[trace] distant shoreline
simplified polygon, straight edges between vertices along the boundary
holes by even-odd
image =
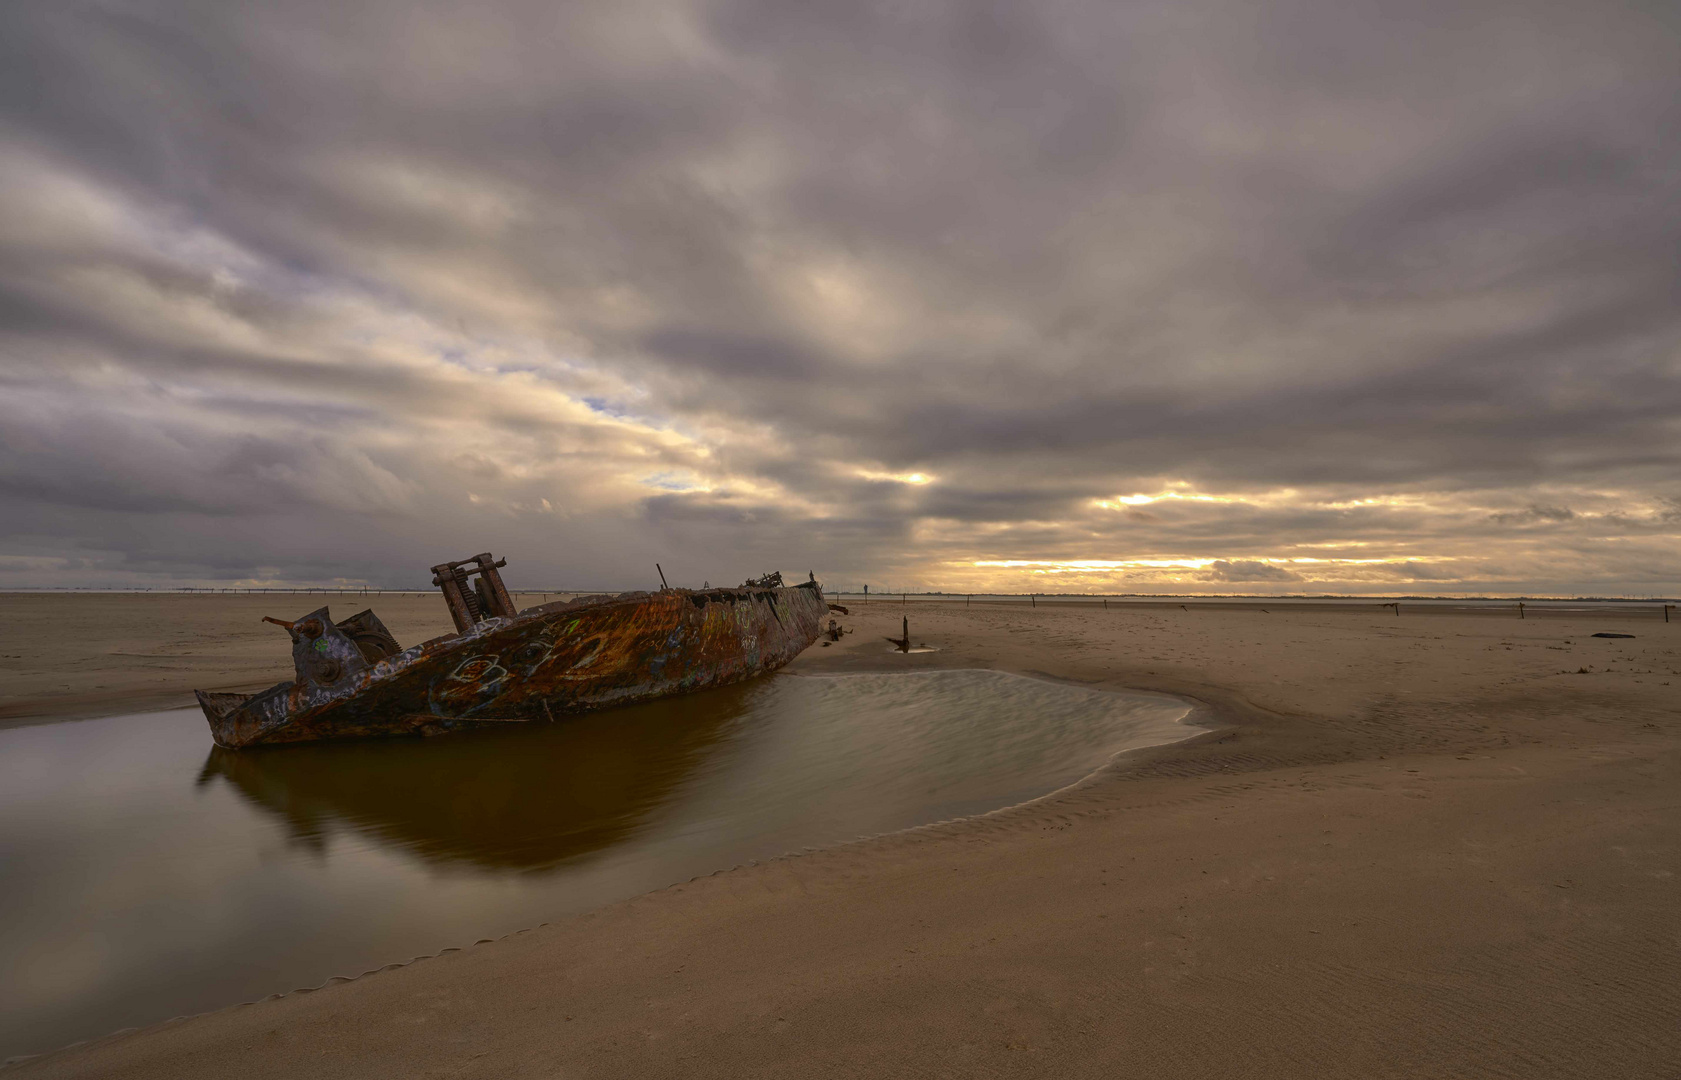
[[[254,692],[292,676],[283,635],[260,620],[264,615],[298,616],[324,604],[343,614],[373,606],[401,643],[410,644],[449,632],[451,624],[439,592],[141,592],[43,591],[0,594],[7,618],[0,620],[0,727],[192,705],[194,689]],[[1323,614],[1377,619],[1400,627],[1421,616],[1461,616],[1520,624],[1584,617],[1614,621],[1618,626],[1664,624],[1662,602],[1561,600],[1515,601],[1402,598],[1398,600],[1309,598],[1026,596],[943,594],[872,594],[867,605],[861,595],[834,593],[830,597],[859,617],[877,611],[908,614],[961,611],[1101,613],[1105,610],[1190,616],[1253,612],[1272,619]],[[524,607],[575,594],[524,590],[514,595],[516,605]],[[1668,615],[1681,629],[1681,610]],[[807,655],[825,655],[815,647]]]

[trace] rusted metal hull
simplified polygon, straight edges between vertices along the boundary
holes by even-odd
[[[482,724],[545,719],[736,682],[783,666],[816,640],[827,608],[820,589],[812,583],[794,587],[664,591],[582,599],[530,609],[513,618],[486,619],[459,635],[435,639],[385,658],[326,686],[305,681],[284,683],[256,695],[197,693],[217,745],[232,749],[272,743],[437,733]]]

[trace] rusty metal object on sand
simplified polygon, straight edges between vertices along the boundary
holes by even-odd
[[[816,579],[788,588],[775,573],[733,589],[675,589],[583,597],[516,611],[497,571],[507,563],[485,554],[432,567],[458,631],[403,650],[370,610],[335,623],[325,606],[291,622],[268,617],[290,634],[296,678],[256,694],[196,692],[217,744],[232,749],[271,743],[394,735],[432,734],[479,725],[547,719],[740,681],[783,666],[818,639],[827,605]]]

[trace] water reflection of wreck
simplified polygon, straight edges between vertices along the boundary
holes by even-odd
[[[293,622],[269,619],[289,631],[297,678],[255,695],[197,692],[217,745],[235,749],[257,744],[390,735],[430,734],[483,724],[545,719],[736,682],[785,665],[817,639],[826,604],[816,580],[786,588],[778,573],[728,589],[673,589],[587,597],[516,611],[497,571],[505,562],[486,554],[433,567],[458,631],[403,651],[370,609],[335,624],[325,606]]]
[[[448,740],[303,745],[282,753],[239,753],[213,747],[202,768],[200,784],[223,778],[253,805],[283,822],[294,841],[321,848],[335,832],[353,832],[435,863],[469,865],[495,870],[540,871],[603,850],[634,835],[704,772],[745,710],[754,687],[736,686],[709,692],[698,698],[658,701],[553,725],[518,725],[471,732]]]

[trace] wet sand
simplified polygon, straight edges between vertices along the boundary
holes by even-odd
[[[728,871],[468,949],[324,988],[101,1040],[16,1065],[18,1076],[157,1077],[973,1075],[1070,1076],[1674,1076],[1681,1058],[1681,625],[1610,617],[1529,619],[1368,612],[919,607],[911,603],[911,637],[940,651],[895,657],[880,648],[907,610],[891,603],[856,609],[841,645],[811,648],[794,666],[803,672],[985,666],[1094,685],[1162,690],[1202,700],[1211,735],[1129,756],[1072,790],[1008,811]],[[5,596],[3,705],[15,719],[130,707],[98,695],[138,690],[161,697],[191,685],[262,686],[282,676],[283,651],[242,624],[260,613],[244,597],[57,598],[33,615]],[[441,604],[418,599],[376,608],[404,643],[440,632]],[[1591,639],[1595,630],[1635,633],[1635,639]]]

